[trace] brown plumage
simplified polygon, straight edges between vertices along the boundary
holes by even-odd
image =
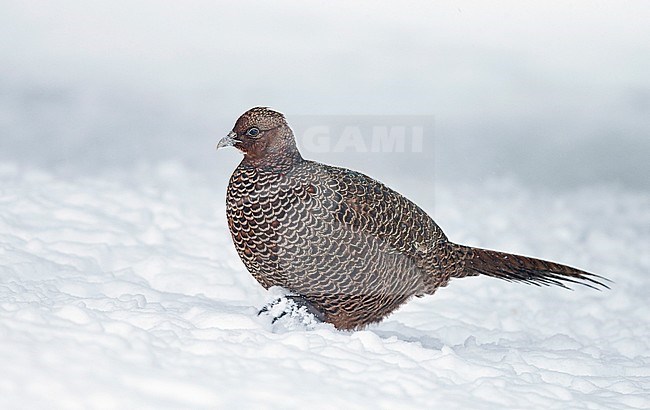
[[[267,108],[258,107],[245,112],[237,121],[233,130],[216,147],[234,146],[244,153],[244,158],[232,175],[227,190],[227,219],[236,249],[247,268],[263,287],[281,286],[294,294],[322,319],[341,329],[355,329],[381,320],[413,296],[432,294],[452,278],[481,275],[539,285],[560,285],[569,282],[606,287],[599,276],[552,262],[460,245],[450,242],[435,222],[419,207],[398,193],[364,174],[303,159],[296,146],[294,136],[283,115]]]

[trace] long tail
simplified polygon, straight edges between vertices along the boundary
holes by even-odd
[[[464,263],[463,269],[459,276],[469,276],[484,275],[515,282],[521,282],[538,286],[549,286],[554,285],[569,289],[566,283],[575,283],[599,290],[599,287],[610,289],[604,282],[609,280],[601,276],[597,275],[564,265],[539,259],[461,245],[456,245],[456,249]]]

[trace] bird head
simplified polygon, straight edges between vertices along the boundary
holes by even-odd
[[[217,145],[217,149],[229,146],[233,146],[243,152],[245,157],[244,161],[256,165],[271,164],[275,162],[280,162],[300,156],[297,149],[293,132],[287,123],[283,114],[265,107],[256,107],[247,111],[239,117],[230,133],[221,139]]]

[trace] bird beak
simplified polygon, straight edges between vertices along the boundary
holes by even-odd
[[[224,137],[220,140],[216,146],[217,151],[220,148],[232,146],[242,141],[236,139],[236,134],[233,130],[232,131],[228,133],[228,135]]]

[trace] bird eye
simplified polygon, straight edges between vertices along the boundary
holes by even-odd
[[[254,127],[250,128],[249,128],[246,133],[247,136],[255,137],[259,135],[260,131],[258,128]]]

